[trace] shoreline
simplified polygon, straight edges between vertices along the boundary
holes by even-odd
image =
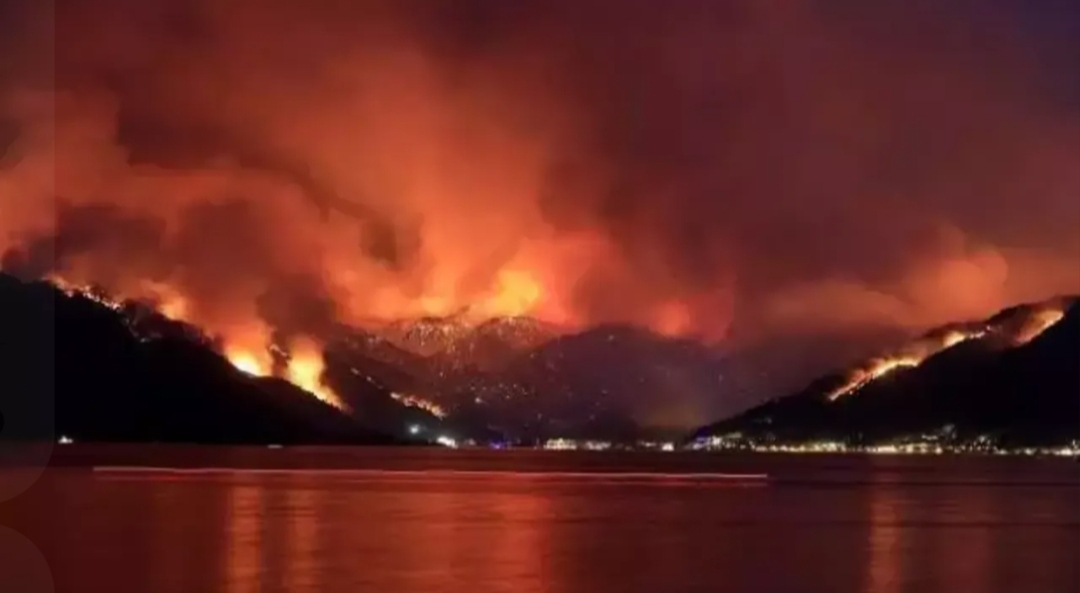
[[[980,460],[990,459],[1080,461],[1080,453],[1075,447],[1021,448],[1013,450],[911,450],[889,447],[879,449],[855,448],[843,450],[778,446],[755,448],[731,448],[711,449],[688,447],[665,450],[655,448],[553,449],[540,446],[463,446],[454,448],[435,444],[409,444],[405,445],[308,443],[302,444],[127,442],[79,442],[62,444],[49,442],[8,442],[0,446],[0,469],[42,467],[132,466],[178,468],[190,467],[202,460],[233,460],[241,466],[257,462],[320,460],[326,458],[335,463],[358,461],[367,463],[385,456],[435,462],[464,460],[481,456],[510,462],[525,455],[532,459],[560,460],[575,459],[612,460],[634,458],[644,460],[672,459],[687,462],[729,459],[744,462],[756,460],[831,459],[856,460],[905,459]],[[166,461],[174,457],[183,457],[183,463],[171,464]],[[209,467],[217,467],[221,463],[209,463]]]

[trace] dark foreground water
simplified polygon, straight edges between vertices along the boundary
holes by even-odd
[[[30,538],[46,558],[58,591],[126,593],[296,592],[447,593],[677,593],[690,592],[1047,593],[1080,591],[1080,463],[994,458],[786,457],[774,456],[731,457],[700,454],[606,454],[408,450],[200,450],[144,448],[75,453],[69,448],[60,460],[72,467],[50,469],[25,496],[0,505],[0,522]],[[89,469],[94,464],[203,468],[276,468],[284,471],[133,473]],[[770,480],[721,480],[714,472],[767,473]]]

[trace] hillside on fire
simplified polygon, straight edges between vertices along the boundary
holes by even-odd
[[[123,442],[278,443],[387,443],[404,440],[430,441],[441,435],[478,441],[534,442],[564,436],[630,442],[648,436],[633,418],[634,406],[674,385],[724,396],[722,383],[744,359],[726,357],[695,341],[674,340],[629,327],[605,326],[564,334],[528,318],[499,318],[471,328],[450,317],[421,319],[373,330],[339,326],[314,355],[301,347],[271,349],[269,368],[261,369],[245,356],[231,356],[220,340],[167,316],[145,303],[113,300],[94,288],[77,289],[0,274],[0,321],[3,325],[4,439],[40,439],[63,435],[82,440]],[[992,434],[1018,442],[1057,442],[1080,437],[1080,299],[1070,297],[1011,308],[985,320],[946,325],[838,373],[826,375],[795,395],[777,399],[696,432],[697,437],[738,434],[742,438],[781,442],[826,439],[869,442],[949,429],[961,435]]]
[[[0,274],[0,324],[2,335],[0,409],[4,416],[4,440],[38,440],[61,435],[83,440],[119,442],[277,443],[393,443],[395,439],[363,424],[283,379],[253,377],[234,367],[194,330],[149,313],[140,316],[133,303],[125,310],[85,295],[69,295],[44,282],[25,283],[10,276]]]
[[[384,434],[416,441],[435,441],[441,436],[482,442],[505,441],[532,443],[555,437],[597,438],[630,443],[643,435],[632,414],[666,391],[676,378],[684,387],[704,391],[714,387],[719,359],[711,349],[692,341],[672,339],[630,327],[601,326],[570,334],[526,317],[495,318],[475,326],[456,318],[423,318],[367,329],[339,325],[319,336],[320,348],[310,340],[286,339],[264,351],[233,350],[220,338],[169,316],[169,308],[159,303],[118,299],[93,286],[74,288],[59,280],[27,280],[0,273],[0,323],[4,329],[4,356],[0,371],[7,380],[4,406],[10,438],[48,438],[50,419],[55,411],[55,434],[83,440],[110,441],[253,442],[264,443],[382,442]]]
[[[284,339],[263,351],[238,350],[199,327],[171,318],[167,304],[115,298],[95,286],[73,287],[58,279],[31,280],[0,273],[0,327],[5,327],[0,373],[7,381],[2,409],[7,419],[6,438],[50,438],[55,435],[94,441],[237,443],[389,443],[394,439],[430,443],[444,436],[456,440],[532,443],[555,437],[599,438],[630,443],[643,435],[631,413],[666,389],[676,368],[679,381],[702,392],[713,385],[717,359],[706,346],[627,327],[601,326],[571,334],[526,317],[494,318],[476,326],[454,317],[415,319],[368,329],[339,325],[314,340]]]
[[[738,442],[800,444],[817,441],[869,444],[931,436],[962,440],[984,438],[1011,445],[1056,445],[1080,438],[1080,297],[1063,297],[1040,303],[1015,306],[982,321],[954,324],[934,329],[916,340],[844,370],[821,377],[796,394],[775,399],[732,418],[701,428],[692,437],[696,439],[718,438]]]

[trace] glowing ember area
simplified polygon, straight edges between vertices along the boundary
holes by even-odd
[[[898,369],[917,367],[922,360],[914,358],[887,358],[874,360],[868,368],[856,370],[843,385],[828,394],[828,399],[833,402],[843,396],[857,391],[869,383]]]
[[[982,332],[976,333],[966,333],[958,331],[950,331],[945,336],[942,341],[943,350],[956,345],[964,341],[983,336]]]
[[[339,409],[345,410],[347,407],[339,396],[323,382],[323,376],[325,365],[321,350],[314,342],[307,340],[296,340],[289,349],[289,359],[286,371],[287,379],[294,384],[316,396],[320,400]]]
[[[394,392],[390,394],[393,399],[406,406],[423,410],[438,418],[445,418],[447,414],[443,408],[437,404],[424,399],[418,396],[401,394]]]
[[[166,285],[154,283],[149,283],[147,287],[154,298],[156,309],[160,314],[170,319],[180,321],[186,321],[189,317],[190,306],[187,299],[178,292]]]
[[[120,309],[123,304],[121,300],[112,299],[89,287],[83,287],[73,283],[66,281],[58,276],[50,276],[47,280],[68,296],[79,296],[95,302],[99,304],[115,311]]]
[[[270,375],[270,366],[268,362],[264,362],[260,357],[253,353],[245,350],[231,350],[227,349],[225,355],[228,361],[238,370],[248,375],[256,377],[263,377]]]
[[[342,410],[348,409],[341,398],[331,389],[323,383],[322,378],[325,367],[321,352],[314,342],[300,340],[293,344],[285,370],[285,379],[299,388],[306,391],[325,403]],[[237,370],[254,377],[267,377],[273,374],[271,357],[268,350],[261,354],[251,350],[226,348],[225,357]]]
[[[504,270],[497,275],[497,287],[493,297],[481,303],[477,308],[479,313],[490,318],[495,317],[512,317],[526,315],[535,309],[543,294],[542,286],[533,276],[525,272],[514,270]]]
[[[690,332],[693,326],[693,318],[690,309],[686,306],[680,303],[669,303],[658,309],[653,321],[652,327],[657,333],[670,337],[678,337]]]
[[[981,329],[950,329],[939,335],[927,336],[908,345],[897,354],[875,358],[850,373],[844,383],[826,395],[830,402],[857,391],[877,379],[902,369],[916,367],[929,357],[966,341],[980,338],[986,335],[986,330]]]
[[[306,339],[296,339],[287,352],[282,352],[288,359],[284,378],[324,402],[342,410],[348,409],[341,398],[321,381],[325,367],[322,352],[315,341]],[[265,346],[240,346],[241,342],[227,343],[223,355],[234,368],[247,375],[255,377],[273,376],[273,345],[268,343],[268,332],[261,326],[236,332],[247,337],[243,344],[258,343]],[[158,313],[173,320],[183,321],[187,312],[187,302],[182,296],[163,285],[143,282],[143,287],[151,291]],[[125,300],[109,298],[88,287],[82,287],[54,274],[47,280],[68,296],[79,296],[93,301],[113,310],[120,310]]]
[[[1026,319],[1024,323],[1015,332],[1013,338],[1013,343],[1018,346],[1026,344],[1036,338],[1052,326],[1060,321],[1064,316],[1064,311],[1059,308],[1045,308],[1036,312]]]

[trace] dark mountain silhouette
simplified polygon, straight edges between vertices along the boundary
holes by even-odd
[[[350,330],[331,344],[327,366],[340,376],[344,367],[359,368],[390,390],[417,395],[443,406],[458,431],[484,439],[505,437],[517,441],[533,441],[556,437],[567,437],[633,441],[642,436],[641,419],[663,416],[655,411],[670,401],[671,390],[714,394],[717,386],[717,358],[714,351],[693,341],[669,339],[647,331],[626,327],[599,327],[561,336],[556,328],[527,317],[497,318],[474,326],[452,317],[400,321],[375,331]]]
[[[546,340],[538,346],[506,350],[511,356],[498,368],[489,370],[473,367],[460,369],[441,384],[440,397],[449,402],[456,414],[519,439],[532,440],[557,437],[588,438],[627,442],[644,437],[663,421],[664,406],[671,404],[671,392],[715,394],[717,386],[717,358],[712,350],[695,342],[665,338],[647,331],[627,327],[603,326]]]
[[[737,416],[699,429],[693,438],[740,433],[743,437],[791,442],[823,439],[866,443],[949,430],[959,440],[987,434],[1004,443],[1023,444],[1063,443],[1080,437],[1080,299],[1070,297],[1008,309],[986,320],[939,328],[908,345],[843,372],[824,376],[794,395],[773,400]]]
[[[83,295],[69,295],[44,282],[27,283],[0,273],[0,381],[0,410],[6,420],[0,439],[50,439],[63,434],[79,440],[127,442],[274,443],[391,443],[395,439],[368,428],[285,381],[251,377],[239,372],[213,349],[211,342],[190,327],[167,320],[133,303],[118,308]]]
[[[775,385],[782,377],[802,376],[850,357],[854,344],[889,343],[877,337],[859,336],[858,340],[801,340],[778,349],[775,343],[754,351],[727,353],[693,340],[672,339],[643,329],[619,326],[601,326],[574,333],[559,333],[556,328],[528,318],[498,318],[475,326],[455,316],[401,321],[373,330],[343,329],[329,347],[328,369],[357,368],[390,390],[417,395],[443,406],[458,431],[484,440],[498,434],[511,440],[532,441],[556,437],[590,438],[625,441],[679,434],[717,409],[745,409],[759,401],[752,399],[761,384]]]
[[[331,408],[288,382],[245,376],[220,356],[220,345],[192,326],[166,319],[145,303],[114,304],[102,294],[63,292],[44,282],[25,282],[0,274],[0,321],[5,329],[0,370],[4,376],[2,438],[46,438],[55,417],[57,433],[83,440],[233,442],[384,442],[383,434],[405,434],[419,424],[429,437],[437,433],[481,440],[537,441],[558,436],[631,442],[705,411],[677,408],[676,402],[740,398],[751,402],[754,386],[771,382],[767,365],[753,364],[754,353],[726,354],[691,340],[672,339],[631,327],[605,326],[565,335],[527,318],[498,319],[476,326],[431,319],[398,323],[390,334],[344,327],[328,338],[326,380],[355,413],[350,415]],[[877,440],[953,426],[959,434],[994,434],[1021,442],[1080,437],[1080,321],[1076,299],[1059,299],[1057,308],[1044,304],[1013,307],[986,320],[940,327],[897,349],[846,370],[820,378],[795,395],[775,400],[699,431],[698,435],[740,432],[784,440],[818,439]],[[415,405],[417,399],[439,405],[442,419]]]

